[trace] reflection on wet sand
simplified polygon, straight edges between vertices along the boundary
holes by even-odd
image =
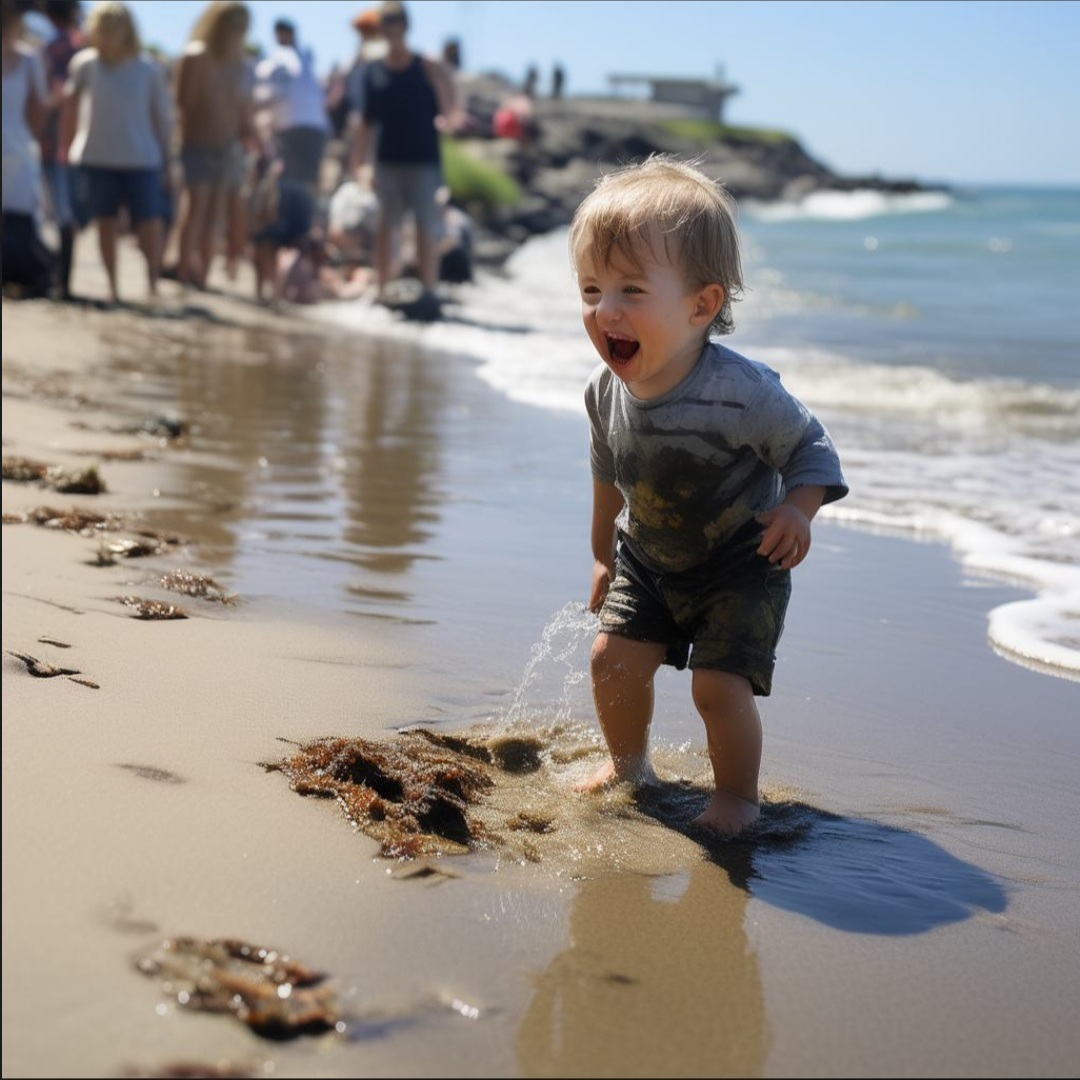
[[[195,327],[175,326],[162,331],[163,342],[153,358],[146,358],[143,343],[115,333],[106,343],[114,370],[139,369],[130,385],[140,404],[150,412],[167,402],[189,421],[191,434],[179,491],[168,492],[153,519],[199,537],[202,556],[242,574],[258,553],[274,552],[275,573],[306,575],[312,590],[334,589],[333,606],[364,615],[399,613],[412,595],[401,575],[408,573],[438,521],[440,459],[446,382],[442,369],[413,346],[389,342],[365,342],[361,350],[320,336],[276,335],[268,330],[236,327],[217,329],[211,347]]]
[[[365,567],[389,574],[407,571],[417,556],[417,546],[431,538],[432,523],[438,520],[436,481],[439,468],[439,443],[435,420],[442,404],[443,386],[433,373],[432,359],[415,349],[396,348],[386,343],[374,343],[362,368],[357,368],[344,403],[344,477],[348,509],[344,539],[361,552],[359,560]]]
[[[517,1033],[517,1056],[523,1076],[585,1076],[762,1075],[768,1044],[761,976],[744,928],[748,894],[729,882],[721,869],[702,860],[678,874],[653,877],[632,873],[602,874],[582,882],[573,903],[569,927],[570,944],[536,980],[535,992]]]

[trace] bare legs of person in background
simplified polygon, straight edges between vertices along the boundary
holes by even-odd
[[[736,835],[758,818],[758,782],[762,742],[761,725],[751,685],[744,677],[720,671],[697,669],[693,671],[692,691],[695,706],[705,724],[715,791],[704,811],[693,822],[726,837]],[[600,633],[592,649],[591,668],[594,703],[610,757],[593,775],[575,786],[578,791],[596,791],[618,782],[646,784],[655,779],[648,761],[648,738],[654,703],[654,678],[666,655],[666,646]]]
[[[256,242],[253,247],[253,260],[256,282],[256,299],[261,304],[268,305],[276,309],[280,303],[280,279],[278,273],[278,248],[276,244],[265,242]]]
[[[377,292],[376,301],[385,298],[386,288],[394,273],[397,250],[397,231],[380,216],[376,229],[374,250]],[[418,228],[416,232],[416,255],[423,292],[434,297],[438,282],[439,252],[436,238],[430,229]]]
[[[158,217],[139,222],[135,228],[137,241],[146,262],[149,296],[155,300],[158,295],[158,281],[160,276],[163,240],[163,223]],[[109,298],[112,303],[119,303],[117,276],[117,259],[118,217],[96,219],[100,252],[109,283]]]
[[[179,279],[180,283],[204,290],[214,252],[216,228],[223,200],[221,189],[211,185],[187,185],[184,190],[180,224]]]
[[[225,269],[229,280],[235,280],[238,274],[239,264],[247,248],[247,227],[246,196],[242,187],[235,187],[225,192],[225,230],[226,256]]]

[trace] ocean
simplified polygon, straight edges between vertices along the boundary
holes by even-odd
[[[461,663],[442,675],[486,681],[529,662],[529,641],[543,646],[560,624],[576,648],[570,674],[577,679],[590,626],[580,610],[588,589],[589,478],[583,388],[598,359],[584,333],[563,230],[525,242],[500,272],[484,271],[473,284],[448,288],[447,319],[430,325],[404,322],[385,309],[343,300],[304,310],[345,330],[338,347],[273,328],[209,336],[180,322],[157,346],[165,382],[152,379],[142,340],[129,341],[119,355],[137,356],[145,407],[167,402],[193,421],[198,449],[183,488],[203,496],[169,526],[203,536],[202,555],[242,594],[451,635]],[[1080,681],[1080,327],[1073,314],[1080,288],[1080,189],[998,189],[892,195],[875,191],[815,194],[800,203],[739,206],[746,288],[725,344],[771,366],[828,426],[840,450],[852,493],[820,513],[832,526],[949,545],[968,583],[986,597],[988,640],[1003,657],[1049,675]],[[513,583],[530,574],[535,606],[525,610]],[[401,647],[426,641],[418,630]]]
[[[736,330],[724,343],[777,369],[786,385],[822,418],[839,446],[852,490],[848,498],[822,510],[823,517],[855,527],[946,540],[969,573],[1018,583],[1033,594],[988,612],[990,641],[1005,656],[1048,673],[1080,678],[1080,327],[1073,312],[1080,293],[1080,189],[973,188],[899,195],[870,191],[813,194],[800,203],[741,205],[746,293],[735,308]],[[501,394],[539,409],[583,414],[582,389],[597,359],[582,330],[564,230],[526,242],[499,275],[486,275],[457,294],[452,318],[425,338],[434,348],[474,359],[479,375]],[[371,312],[335,304],[326,316],[359,329],[373,329]],[[376,332],[408,337],[417,328],[383,321]]]

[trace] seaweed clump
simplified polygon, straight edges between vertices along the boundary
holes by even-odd
[[[494,787],[491,765],[475,756],[438,745],[416,731],[403,734],[407,743],[400,746],[359,738],[329,738],[306,743],[284,760],[263,766],[269,770],[285,773],[293,790],[300,794],[336,799],[349,819],[366,834],[380,842],[382,856],[401,859],[440,854],[461,854],[487,843],[489,835],[470,809]]]
[[[19,457],[4,457],[0,469],[1,479],[23,483],[34,483],[68,494],[98,495],[106,491],[106,487],[96,467],[80,470],[72,470]]]
[[[290,959],[275,949],[251,945],[236,939],[202,940],[190,936],[164,940],[154,951],[138,959],[135,966],[143,974],[161,978],[163,990],[183,1007],[203,1012],[231,1014],[263,1038],[278,1040],[321,1034],[336,1029],[341,1020],[335,993],[325,984],[326,976]]]
[[[237,601],[236,595],[230,593],[221,585],[209,576],[185,570],[176,570],[162,576],[159,583],[163,588],[189,596],[217,602],[227,606],[234,605]]]
[[[189,618],[187,613],[182,607],[160,601],[133,596],[125,596],[113,598],[118,602],[132,609],[134,613],[133,617],[143,620],[180,620]]]

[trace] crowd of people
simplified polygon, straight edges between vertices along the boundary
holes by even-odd
[[[3,282],[23,295],[76,300],[72,253],[85,232],[95,232],[111,305],[121,303],[117,240],[132,233],[145,264],[148,295],[155,298],[163,277],[192,290],[206,289],[215,266],[234,281],[246,259],[252,268],[256,298],[267,304],[369,295],[376,302],[394,304],[392,284],[406,272],[420,283],[407,308],[412,317],[432,319],[440,316],[439,281],[471,279],[469,222],[449,201],[441,167],[440,138],[463,124],[456,80],[457,42],[449,42],[442,58],[421,55],[408,44],[409,16],[403,3],[389,0],[360,11],[352,21],[358,45],[352,64],[323,81],[294,21],[280,17],[273,26],[274,46],[266,53],[250,44],[251,13],[241,0],[208,2],[177,57],[162,56],[145,49],[132,10],[119,0],[102,0],[85,11],[79,0],[1,0],[3,15]]]

